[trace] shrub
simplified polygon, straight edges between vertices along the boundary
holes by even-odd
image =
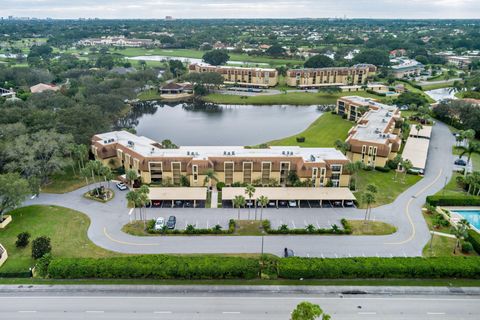
[[[15,244],[17,248],[24,248],[29,244],[29,240],[31,236],[28,232],[23,232],[19,234],[18,233],[17,238]]]
[[[475,251],[480,254],[480,234],[478,234],[475,230],[469,229],[468,231],[468,235],[467,239],[472,245]]]
[[[304,143],[306,139],[304,136],[299,136],[301,137],[296,137],[297,144],[298,143]]]
[[[37,238],[33,240],[32,245],[32,256],[34,259],[38,259],[42,257],[46,254],[51,252],[52,248],[51,245],[51,241],[49,237],[43,236]]]
[[[221,191],[225,186],[225,183],[223,182],[218,182],[216,185],[217,190]]]
[[[299,258],[295,257],[291,258],[280,259],[278,263],[279,277],[287,279],[297,279],[301,278],[312,279],[361,278],[472,278],[480,278],[480,259],[473,257],[458,257],[424,258],[419,257],[413,258],[342,258],[338,259],[330,258]]]
[[[375,170],[382,172],[389,172],[390,170],[390,168],[389,167],[385,167],[377,166],[376,165]]]
[[[462,252],[468,254],[472,252],[474,248],[473,249],[473,245],[470,242],[466,241],[464,243],[463,241],[462,248]]]
[[[463,195],[457,196],[447,196],[437,195],[427,196],[426,201],[427,203],[434,206],[480,206],[480,197],[464,196]]]
[[[65,258],[53,259],[48,268],[48,273],[51,278],[78,279],[85,278],[97,278],[114,279],[125,278],[172,279],[252,279],[258,277],[260,272],[258,260],[253,258],[231,257],[199,256],[192,256],[186,257],[178,256],[156,255],[139,255],[121,257],[96,259],[92,258]]]
[[[52,256],[51,253],[47,253],[44,255],[39,259],[38,260],[35,266],[35,270],[39,276],[44,277],[46,277],[48,274],[48,268],[52,260]]]

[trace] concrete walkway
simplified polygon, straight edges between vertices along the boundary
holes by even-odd
[[[292,248],[297,256],[325,257],[374,256],[420,256],[424,246],[430,238],[430,233],[421,213],[427,195],[433,194],[442,189],[451,176],[453,165],[452,147],[455,141],[447,126],[438,122],[434,127],[430,147],[426,173],[423,179],[403,193],[392,203],[372,210],[372,218],[394,224],[398,229],[397,233],[386,236],[264,236],[264,252],[281,255],[285,247]],[[39,204],[47,204],[63,206],[83,212],[92,220],[87,234],[94,243],[109,250],[126,253],[261,253],[262,237],[252,236],[227,236],[223,237],[215,236],[153,237],[135,237],[122,232],[121,227],[129,221],[127,203],[123,192],[117,191],[114,199],[106,204],[88,200],[81,196],[87,189],[87,187],[62,195],[42,194],[39,198],[27,201],[24,205]],[[189,209],[190,215],[214,220],[218,217],[236,218],[238,210],[230,209]],[[364,211],[352,208],[346,208],[336,213],[350,219],[363,219]],[[272,218],[280,211],[284,214],[295,216],[301,209],[285,209],[279,210],[271,209],[264,211],[264,218]],[[322,219],[324,214],[328,214],[328,209],[304,209],[313,217]],[[165,216],[177,213],[179,209],[163,209]]]

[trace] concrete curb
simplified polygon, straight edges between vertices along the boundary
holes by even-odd
[[[465,295],[476,296],[480,295],[480,287],[425,287],[403,286],[389,286],[385,287],[381,286],[263,286],[227,285],[223,286],[219,285],[214,286],[208,285],[93,285],[0,285],[0,294],[9,294],[13,293],[18,294],[44,293],[59,294],[63,295],[88,294],[119,294],[124,293],[133,294],[196,294],[200,293],[205,294],[257,294],[261,293],[266,294],[305,294],[328,295],[422,295]]]

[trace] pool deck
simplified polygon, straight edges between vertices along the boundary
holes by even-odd
[[[444,209],[450,212],[450,216],[449,220],[452,225],[456,225],[456,223],[463,219],[465,219],[465,217],[460,214],[455,212],[456,210],[459,211],[480,211],[480,207],[478,206],[444,206],[446,207],[441,207],[441,209]],[[478,233],[480,233],[480,230],[471,224],[470,223],[470,228],[474,230]]]

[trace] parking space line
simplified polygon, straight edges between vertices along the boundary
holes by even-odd
[[[318,229],[320,229],[320,226],[317,219],[316,224]]]
[[[292,219],[292,223],[294,230],[296,227],[294,221]]]
[[[207,220],[206,224],[206,228],[209,229],[209,221]]]
[[[304,220],[304,224],[306,228],[308,225],[306,220]]]
[[[188,220],[185,220],[185,230],[187,228],[188,224]]]

